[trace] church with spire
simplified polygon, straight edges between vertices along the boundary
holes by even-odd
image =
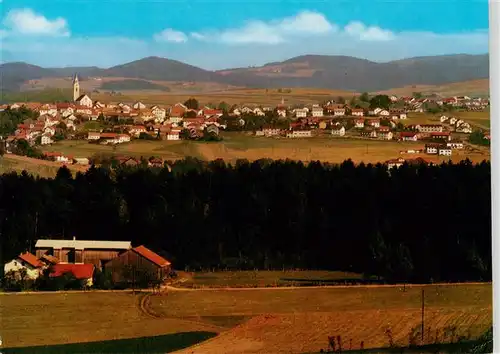
[[[79,81],[78,74],[75,74],[73,80],[73,99],[74,103],[81,106],[85,106],[91,108],[93,104],[93,102],[89,96],[85,94],[81,94],[80,85]]]

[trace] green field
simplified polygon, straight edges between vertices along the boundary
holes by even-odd
[[[327,285],[333,282],[340,282],[350,280],[360,280],[362,275],[355,273],[327,271],[225,271],[223,272],[198,272],[190,273],[180,272],[180,276],[186,280],[178,285],[184,287],[193,288],[216,287],[262,287],[285,286],[320,285]]]
[[[385,287],[381,286],[289,289],[284,288],[216,290],[169,289],[161,295],[135,295],[123,292],[53,293],[29,294],[0,294],[0,312],[2,316],[3,353],[148,353],[169,352],[212,338],[198,346],[180,351],[187,353],[311,353],[327,347],[327,338],[331,335],[341,335],[345,343],[351,342],[354,350],[362,340],[366,349],[384,348],[388,346],[386,330],[391,329],[396,345],[407,346],[409,333],[417,333],[421,323],[421,289],[425,291],[425,344],[451,342],[460,335],[471,340],[478,337],[490,327],[492,322],[492,293],[491,284],[474,285],[473,284],[451,285],[407,286],[405,291],[401,286]],[[333,273],[305,273],[301,277],[331,278]],[[278,274],[272,272],[262,277],[266,279],[276,278]],[[454,327],[456,338],[447,333]],[[246,274],[241,274],[242,283],[246,283]],[[291,273],[295,278],[300,277],[301,273]],[[226,275],[218,275],[220,279],[228,279]],[[202,276],[198,281],[207,282]]]

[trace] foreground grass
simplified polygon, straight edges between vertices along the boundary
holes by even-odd
[[[159,319],[147,317],[138,309],[139,296],[122,292],[112,293],[90,293],[19,294],[0,294],[0,329],[4,348],[15,348],[83,343],[82,346],[53,348],[54,350],[40,348],[47,353],[72,348],[79,352],[96,348],[108,348],[118,344],[123,348],[136,346],[151,347],[166,345],[177,346],[187,342],[191,346],[197,339],[205,340],[209,333],[219,332],[216,327],[207,325],[202,322],[192,322],[173,319]],[[132,340],[129,342],[106,343],[107,341],[123,339]],[[176,333],[191,333],[179,336],[165,336]],[[28,354],[35,352],[27,349]]]
[[[75,354],[79,353],[83,354],[92,353],[126,353],[149,354],[170,352],[185,348],[214,337],[216,334],[212,332],[188,332],[184,333],[179,333],[149,337],[145,337],[129,339],[113,340],[94,342],[65,344],[59,345],[37,346],[18,348],[7,348],[3,349],[3,353],[10,354],[64,354],[68,353]]]

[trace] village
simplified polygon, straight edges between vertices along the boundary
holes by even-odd
[[[400,153],[422,153],[447,157],[452,156],[454,150],[464,148],[474,127],[463,119],[454,117],[452,112],[444,114],[434,124],[407,124],[408,114],[421,113],[441,107],[467,111],[482,111],[488,108],[490,100],[465,96],[445,98],[434,97],[424,98],[387,96],[390,101],[388,107],[370,107],[337,102],[333,100],[308,106],[301,105],[289,106],[283,101],[275,107],[268,106],[236,105],[225,108],[208,106],[196,108],[198,102],[193,98],[184,103],[177,103],[170,107],[155,105],[148,107],[143,102],[108,104],[92,100],[89,95],[80,93],[79,79],[76,74],[73,81],[73,102],[45,104],[32,102],[3,105],[0,110],[14,110],[24,107],[33,111],[39,116],[35,119],[29,118],[18,124],[14,134],[2,137],[6,153],[12,153],[18,141],[25,140],[32,146],[50,146],[64,139],[85,140],[92,144],[113,145],[128,143],[135,139],[176,141],[181,140],[221,140],[221,131],[238,131],[264,138],[289,139],[323,137],[412,142],[422,144],[414,149]],[[43,158],[63,163],[87,165],[91,163],[90,156],[73,156],[54,151],[45,151]],[[483,132],[484,139],[489,141],[489,132]],[[150,165],[162,165],[159,161],[150,161]]]

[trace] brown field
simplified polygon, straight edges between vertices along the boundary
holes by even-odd
[[[138,307],[139,296],[120,292],[91,292],[84,293],[15,294],[0,294],[0,307],[2,331],[3,348],[64,344],[82,342],[90,342],[155,336],[183,332],[203,331],[214,332],[220,332],[219,327],[199,322],[192,322],[175,319],[154,319],[143,314]]]
[[[120,81],[129,79],[145,81],[162,86],[168,87],[172,91],[167,94],[178,92],[186,94],[201,92],[227,90],[238,88],[237,86],[226,85],[213,82],[196,82],[192,83],[186,82],[164,81],[146,80],[121,77],[104,77],[98,79],[94,78],[90,78],[87,80],[80,81],[81,90],[85,92],[91,92],[94,90],[100,90],[100,86],[104,83],[109,82]],[[66,77],[68,78],[43,78],[27,82],[22,85],[21,90],[24,91],[41,90],[49,88],[54,89],[72,89],[72,78]],[[129,94],[144,94],[148,95],[153,94],[166,94],[166,93],[158,90],[149,92],[145,90],[139,91],[123,91]],[[93,98],[96,93],[92,93]]]
[[[352,349],[359,349],[362,340],[366,349],[388,347],[388,338],[385,334],[386,329],[391,329],[396,345],[407,346],[410,332],[419,328],[421,321],[421,286],[412,286],[405,291],[400,287],[375,287],[306,289],[261,289],[195,291],[171,291],[166,295],[151,297],[150,310],[162,318],[178,318],[224,323],[240,324],[203,344],[180,352],[185,353],[294,353],[317,352],[327,347],[329,335],[341,335],[345,350],[352,339]],[[491,285],[453,285],[449,286],[425,286],[426,321],[425,329],[426,343],[434,343],[438,331],[438,342],[443,340],[443,329],[448,326],[456,326],[458,335],[476,337],[485,332],[492,322],[491,295]]]
[[[10,154],[6,154],[2,157],[0,157],[0,173],[16,172],[20,173],[24,170],[31,174],[40,176],[41,177],[54,177],[58,169],[64,164],[60,163],[54,162]],[[85,172],[88,167],[75,165],[66,165],[74,175],[77,172]]]
[[[146,104],[156,104],[171,105],[180,102],[184,102],[191,97],[195,97],[202,105],[211,103],[216,104],[223,101],[229,104],[233,104],[266,105],[275,106],[281,103],[282,97],[287,105],[300,104],[298,103],[307,104],[317,103],[340,96],[348,99],[357,93],[348,91],[307,88],[292,88],[292,93],[281,93],[274,89],[255,89],[243,89],[227,89],[209,92],[199,92],[169,93],[147,94],[141,91],[128,91],[119,96],[112,96],[106,93],[93,94],[92,99],[107,103],[122,101],[127,102],[140,101]]]
[[[27,294],[0,294],[0,311],[2,315],[2,332],[3,347],[16,347],[18,351],[6,351],[6,353],[105,352],[133,352],[128,348],[120,347],[121,340],[134,338],[143,344],[157,337],[181,332],[195,334],[201,331],[220,335],[183,352],[188,353],[293,353],[316,352],[327,347],[327,336],[341,335],[345,348],[352,339],[352,349],[357,349],[362,340],[366,349],[388,347],[388,339],[384,330],[391,329],[396,345],[408,345],[408,333],[420,327],[421,286],[408,286],[404,292],[401,286],[384,286],[286,289],[282,288],[227,290],[169,290],[161,295],[149,296],[142,301],[140,296],[119,292],[59,293]],[[446,326],[456,326],[458,335],[475,338],[484,332],[492,324],[492,284],[459,284],[453,285],[425,285],[425,342],[434,342],[438,333],[438,343],[449,340],[443,331]],[[176,344],[165,339],[153,348],[136,352],[147,353],[169,352]],[[35,351],[29,346],[50,345],[43,351]],[[56,351],[54,345],[67,344],[67,351]],[[78,350],[70,351],[70,343],[78,343]],[[115,351],[105,351],[104,346],[110,343]],[[193,339],[188,345],[196,343]],[[176,343],[178,349],[183,347]]]
[[[411,96],[415,92],[419,92],[425,95],[436,94],[447,97],[448,96],[461,96],[465,95],[470,96],[489,96],[489,79],[481,79],[479,80],[475,80],[453,83],[442,85],[413,85],[376,92],[379,94],[384,94],[402,96]]]

